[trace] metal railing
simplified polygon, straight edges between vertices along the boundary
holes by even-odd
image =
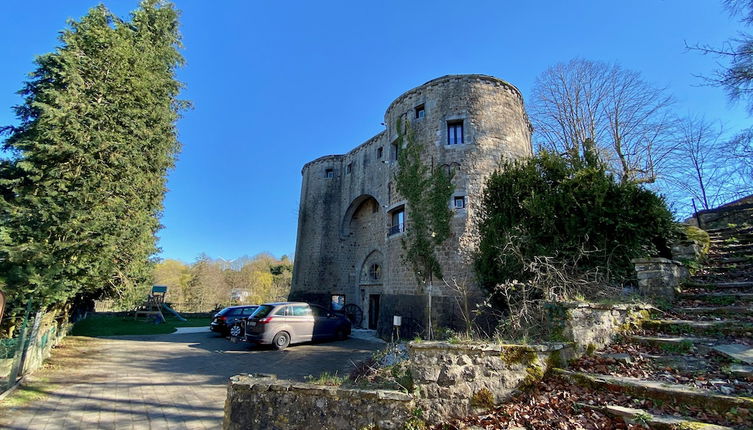
[[[405,225],[404,223],[400,223],[390,227],[388,231],[388,236],[389,236],[406,231],[405,230]]]

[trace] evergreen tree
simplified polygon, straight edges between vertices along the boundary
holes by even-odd
[[[175,77],[175,69],[182,64],[177,12],[169,1],[143,0],[129,21],[119,19],[100,4],[79,21],[71,21],[60,37],[61,46],[36,60],[37,67],[21,91],[26,100],[15,109],[20,125],[6,128],[5,149],[14,154],[0,164],[0,218],[0,271],[16,309],[31,298],[43,306],[67,301],[78,294],[92,295],[106,293],[135,300],[137,287],[145,287],[151,276],[150,257],[156,250],[156,238],[168,171],[172,167],[179,148],[175,126],[179,111],[186,105],[177,98],[181,86]]]

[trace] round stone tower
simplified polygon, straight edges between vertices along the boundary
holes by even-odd
[[[397,122],[409,123],[416,139],[424,143],[425,152],[421,158],[429,165],[455,172],[453,179],[454,193],[448,204],[455,214],[451,222],[452,234],[438,252],[446,281],[462,283],[478,293],[469,260],[476,246],[475,217],[486,177],[497,168],[502,159],[517,159],[531,155],[531,129],[519,90],[507,82],[486,75],[448,75],[428,82],[403,94],[390,104],[385,114],[386,129],[346,154],[325,156],[304,165],[291,300],[303,300],[329,306],[333,301],[357,305],[364,314],[363,327],[378,330],[381,336],[389,335],[394,315],[402,316],[404,334],[418,333],[425,327],[428,292],[424,286],[418,284],[409,264],[404,261],[401,239],[410,227],[411,209],[395,190],[393,177],[397,167]],[[432,314],[439,324],[458,325],[456,291],[438,279],[432,291]]]

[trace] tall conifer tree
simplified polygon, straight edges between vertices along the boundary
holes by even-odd
[[[150,274],[149,258],[156,250],[156,237],[166,184],[166,173],[172,167],[179,148],[175,126],[179,111],[186,106],[178,97],[181,86],[174,74],[183,61],[179,51],[178,14],[171,3],[159,0],[143,0],[129,20],[119,19],[100,4],[79,21],[71,21],[60,37],[61,46],[36,60],[37,67],[20,93],[26,98],[16,109],[19,125],[6,128],[5,149],[14,154],[0,165],[0,190],[3,198],[0,202],[0,273],[16,309],[31,298],[41,306],[65,303],[78,294],[110,293],[122,299],[147,284]]]

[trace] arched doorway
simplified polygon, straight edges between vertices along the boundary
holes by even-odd
[[[360,266],[357,289],[359,293],[360,302],[359,306],[363,309],[364,316],[362,325],[367,329],[376,330],[379,322],[381,305],[381,297],[383,292],[384,266],[383,267],[384,260],[382,252],[378,250],[373,250],[364,259]]]

